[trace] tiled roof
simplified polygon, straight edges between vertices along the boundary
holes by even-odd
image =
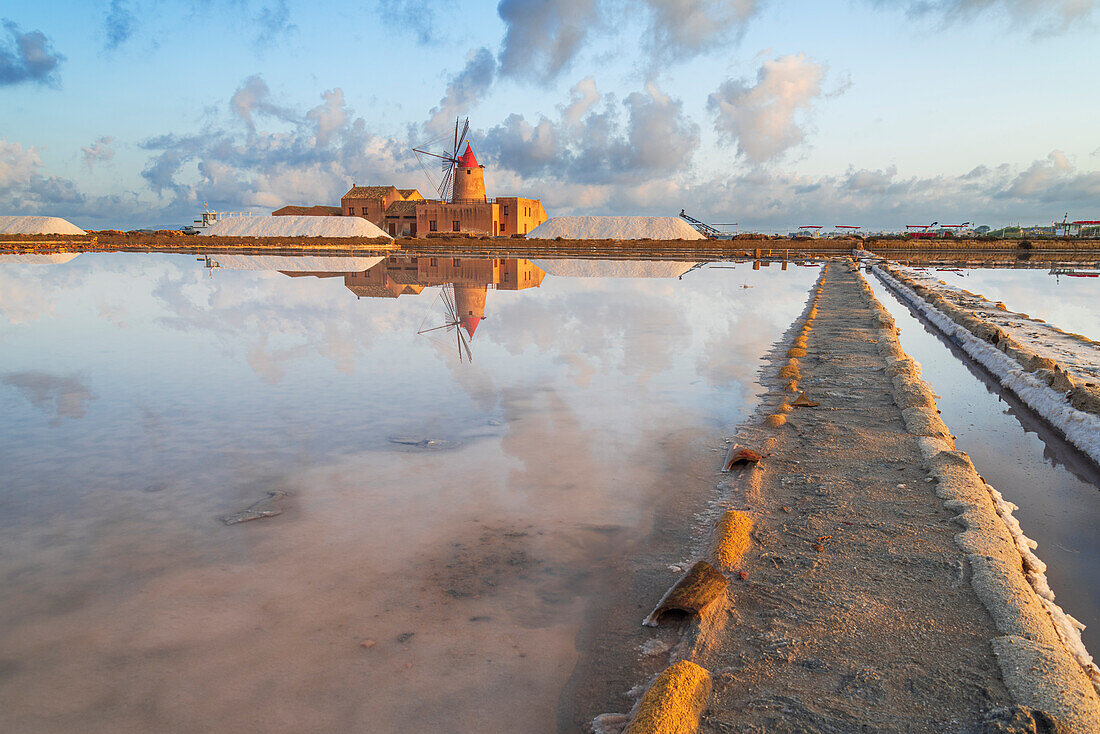
[[[398,191],[405,200],[415,200],[424,199],[417,189],[398,189]],[[409,198],[413,197],[412,199]]]
[[[272,216],[338,216],[342,214],[341,207],[321,205],[306,206],[292,205],[288,205],[272,212]]]
[[[415,214],[417,202],[408,200],[399,200],[391,203],[385,212],[385,216],[390,216],[411,215]]]
[[[386,185],[382,186],[357,186],[350,189],[342,198],[382,198],[392,190],[397,190],[391,185]]]

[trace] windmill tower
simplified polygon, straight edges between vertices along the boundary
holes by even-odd
[[[486,202],[486,192],[483,171],[484,166],[479,165],[469,143],[467,142],[465,151],[458,161],[453,176],[453,203]]]
[[[431,140],[413,149],[422,168],[435,187],[441,200],[453,203],[478,202],[486,202],[483,166],[479,165],[467,140],[470,125],[468,117],[461,124],[457,117],[453,137],[447,150],[437,153],[426,150],[431,145],[444,141],[449,135]],[[424,163],[423,156],[439,159],[442,177],[437,186]]]

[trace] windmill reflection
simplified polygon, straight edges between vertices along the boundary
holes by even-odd
[[[352,272],[280,270],[285,276],[294,277],[342,278],[346,287],[359,298],[397,298],[404,295],[419,295],[425,288],[441,287],[441,293],[417,333],[432,338],[445,335],[449,343],[454,336],[460,360],[468,360],[472,357],[469,344],[482,320],[486,319],[486,303],[489,290],[519,290],[541,286],[545,272],[529,260],[513,258],[467,258],[461,257],[396,255],[388,257],[365,270]]]

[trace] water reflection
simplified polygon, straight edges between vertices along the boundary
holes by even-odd
[[[751,410],[761,353],[802,309],[815,269],[702,268],[678,278],[553,275],[534,262],[393,257],[371,263],[223,261],[211,269],[187,256],[85,254],[69,263],[0,265],[2,334],[0,398],[0,585],[0,729],[14,731],[553,731],[559,694],[576,661],[575,638],[591,602],[621,583],[629,550],[642,544],[672,486],[710,488],[720,437]],[[462,302],[478,347],[474,364],[464,364],[416,333],[447,284],[484,295]],[[275,492],[280,515],[229,526],[220,520],[251,506]],[[50,310],[14,309],[12,291]]]

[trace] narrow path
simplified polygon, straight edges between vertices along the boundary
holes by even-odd
[[[836,262],[823,279],[819,308],[801,366],[800,389],[820,406],[794,409],[780,428],[746,428],[739,439],[773,452],[760,466],[758,481],[737,483],[727,505],[755,515],[754,545],[744,562],[748,577],[731,585],[732,608],[724,631],[699,661],[714,674],[714,689],[700,731],[976,731],[992,709],[1013,704],[990,643],[999,633],[969,580],[969,564],[953,538],[962,529],[936,493],[916,436],[908,432],[878,342],[881,327],[859,274]]]

